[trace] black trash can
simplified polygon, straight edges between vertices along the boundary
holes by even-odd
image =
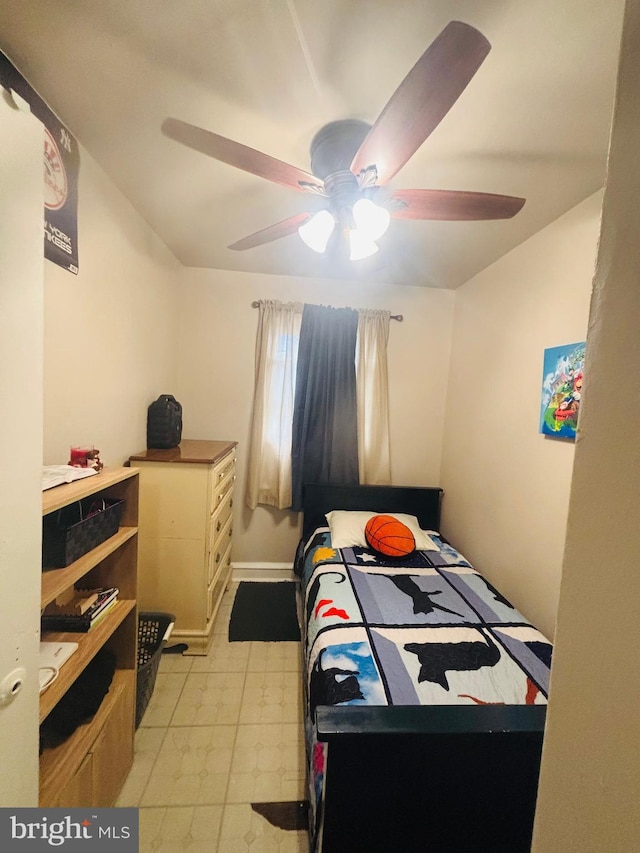
[[[140,612],[138,616],[137,686],[136,691],[136,713],[135,726],[137,730],[153,692],[162,652],[171,633],[176,618],[173,614],[158,612]]]

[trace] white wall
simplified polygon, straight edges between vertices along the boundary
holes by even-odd
[[[234,525],[234,562],[291,562],[299,534],[298,515],[261,506],[252,514],[244,506],[244,484],[254,379],[254,357],[258,310],[250,308],[253,300],[275,299],[341,306],[381,308],[405,315],[403,323],[391,322],[388,352],[390,388],[392,477],[394,484],[438,485],[454,294],[448,291],[419,288],[317,280],[185,268],[181,277],[180,373],[175,394],[183,406],[184,438],[235,440],[239,442],[238,491]]]
[[[544,348],[585,340],[601,208],[601,193],[597,193],[525,242],[457,290],[441,479],[444,489],[443,530],[497,587],[551,639],[554,632],[574,449],[574,442],[546,437],[539,433],[539,415]]]
[[[640,669],[638,605],[640,598],[640,528],[637,521],[640,504],[640,353],[637,322],[640,317],[640,208],[637,201],[640,193],[640,2],[633,0],[627,4],[597,267],[586,354],[586,386],[576,449],[549,704],[533,845],[534,852],[635,853],[640,847]]]
[[[3,156],[1,161],[0,296],[0,392],[5,412],[0,430],[2,453],[0,501],[0,599],[5,603],[0,629],[0,679],[20,665],[27,668],[25,688],[10,705],[0,709],[0,762],[5,770],[0,779],[0,806],[37,805],[38,788],[38,716],[37,655],[39,629],[42,509],[41,464],[67,463],[71,443],[95,443],[106,465],[119,465],[146,444],[146,409],[149,402],[174,384],[177,356],[178,262],[100,170],[86,151],[81,150],[79,220],[80,275],[75,276],[43,258],[43,134],[40,122],[10,107],[3,96],[0,101]]]
[[[37,806],[38,788],[38,655],[41,555],[42,505],[41,499],[42,403],[43,244],[43,128],[35,118],[10,106],[7,94],[0,86],[0,220],[0,396],[4,413],[0,423],[0,469],[2,473],[0,498],[0,680],[22,667],[27,673],[23,688],[8,705],[0,705],[0,807]]]
[[[68,461],[70,444],[94,444],[101,452],[101,459],[106,465],[117,466],[146,446],[146,406],[161,393],[170,392],[175,382],[177,357],[178,262],[85,150],[81,149],[79,184],[79,274],[75,276],[50,262],[45,263],[44,412],[44,464],[63,464]]]

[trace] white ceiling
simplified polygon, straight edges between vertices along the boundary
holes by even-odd
[[[371,267],[354,267],[354,274],[388,282],[455,288],[603,185],[624,0],[285,0],[0,0],[0,46],[184,265],[291,275],[332,276],[327,260],[308,249],[296,234],[241,253],[226,249],[227,244],[310,207],[310,197],[243,172],[179,145],[159,131],[168,115],[210,129],[308,171],[310,140],[327,121],[350,117],[372,122],[416,60],[451,19],[461,20],[478,28],[493,44],[489,56],[453,108],[390,185],[392,189],[411,187],[482,191],[526,197],[524,209],[512,219],[476,223],[394,220]]]

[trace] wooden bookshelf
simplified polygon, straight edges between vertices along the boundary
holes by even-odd
[[[94,718],[79,726],[72,735],[57,747],[43,749],[40,758],[40,803],[41,807],[112,806],[132,764],[135,720],[137,653],[137,574],[138,470],[134,468],[106,468],[96,475],[43,492],[43,515],[55,512],[81,499],[93,496],[124,500],[120,529],[115,534],[67,567],[42,570],[41,610],[70,588],[119,587],[118,601],[89,632],[42,632],[42,641],[76,641],[80,646],[61,668],[57,677],[40,696],[40,724],[44,721],[101,649],[109,648],[116,657],[116,671],[108,692]]]

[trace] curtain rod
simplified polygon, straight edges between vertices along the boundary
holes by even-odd
[[[402,314],[397,314],[393,315],[390,315],[390,319],[395,320],[399,322],[402,322],[404,318]],[[261,305],[259,301],[254,301],[250,304],[252,308],[257,308]]]

